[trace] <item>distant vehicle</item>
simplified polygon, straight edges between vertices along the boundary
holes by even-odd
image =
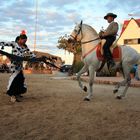
[[[6,65],[8,64],[0,64],[0,72],[2,73],[6,73],[4,72],[9,73],[10,72],[10,68]]]
[[[62,67],[61,65],[60,71],[63,72],[69,72],[70,69],[71,71],[72,65],[63,65]]]

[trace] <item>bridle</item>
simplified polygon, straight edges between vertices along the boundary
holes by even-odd
[[[78,30],[76,35],[74,36],[70,35],[74,40],[74,44],[80,44],[80,45],[92,42],[100,39],[100,37],[98,37],[94,39],[87,41],[82,42],[81,39],[82,41],[83,36],[82,29],[82,20],[79,27],[79,30]],[[77,38],[80,33],[81,31],[81,36],[82,36],[79,42],[78,40],[77,42]]]
[[[76,35],[74,36],[70,35],[74,40],[74,42],[79,44],[81,41],[83,37],[82,32],[82,20],[79,27],[79,30],[78,30]],[[77,41],[77,38],[80,33],[80,31],[82,36],[80,41]]]

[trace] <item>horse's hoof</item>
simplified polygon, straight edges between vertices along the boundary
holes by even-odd
[[[117,97],[116,95],[116,99],[120,99],[118,100],[122,99],[122,97],[118,95]]]
[[[114,94],[118,92],[118,89],[114,89],[113,92]]]
[[[85,85],[83,89],[86,93],[87,91],[87,87]]]
[[[90,99],[86,98],[84,98],[84,101],[90,101]]]

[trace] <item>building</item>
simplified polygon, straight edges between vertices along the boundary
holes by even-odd
[[[59,68],[63,63],[63,62],[61,58],[61,57],[53,55],[48,53],[36,51],[33,51],[33,52],[36,56],[37,57],[45,56],[49,58],[55,58],[55,66],[56,64]]]
[[[125,20],[124,22],[120,36],[118,40],[118,44],[121,45],[126,45],[130,46],[136,50],[140,53],[140,19],[136,19],[132,18],[129,20]]]
[[[33,63],[28,62],[24,62],[23,66],[24,68],[24,72],[27,73],[52,73],[52,70],[57,70],[56,68],[51,66],[52,65],[46,65],[45,63],[41,62],[31,62]],[[62,64],[63,63],[61,57],[56,56],[51,54],[37,51],[33,51],[33,52],[36,56],[37,58],[43,56],[47,56],[45,57],[52,58],[53,60],[53,62],[51,63],[53,63],[58,67],[60,67]]]

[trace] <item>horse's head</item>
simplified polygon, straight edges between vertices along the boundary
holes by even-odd
[[[82,22],[81,20],[80,24],[77,24],[70,35],[69,39],[68,40],[69,43],[74,42],[80,42],[82,38],[83,34],[82,36]]]
[[[81,20],[80,24],[77,24],[74,29],[70,35],[70,38],[68,40],[69,43],[73,43],[73,44],[77,43],[84,44],[95,41],[95,40],[99,40],[99,37],[95,29],[90,26],[91,25],[83,24]]]

